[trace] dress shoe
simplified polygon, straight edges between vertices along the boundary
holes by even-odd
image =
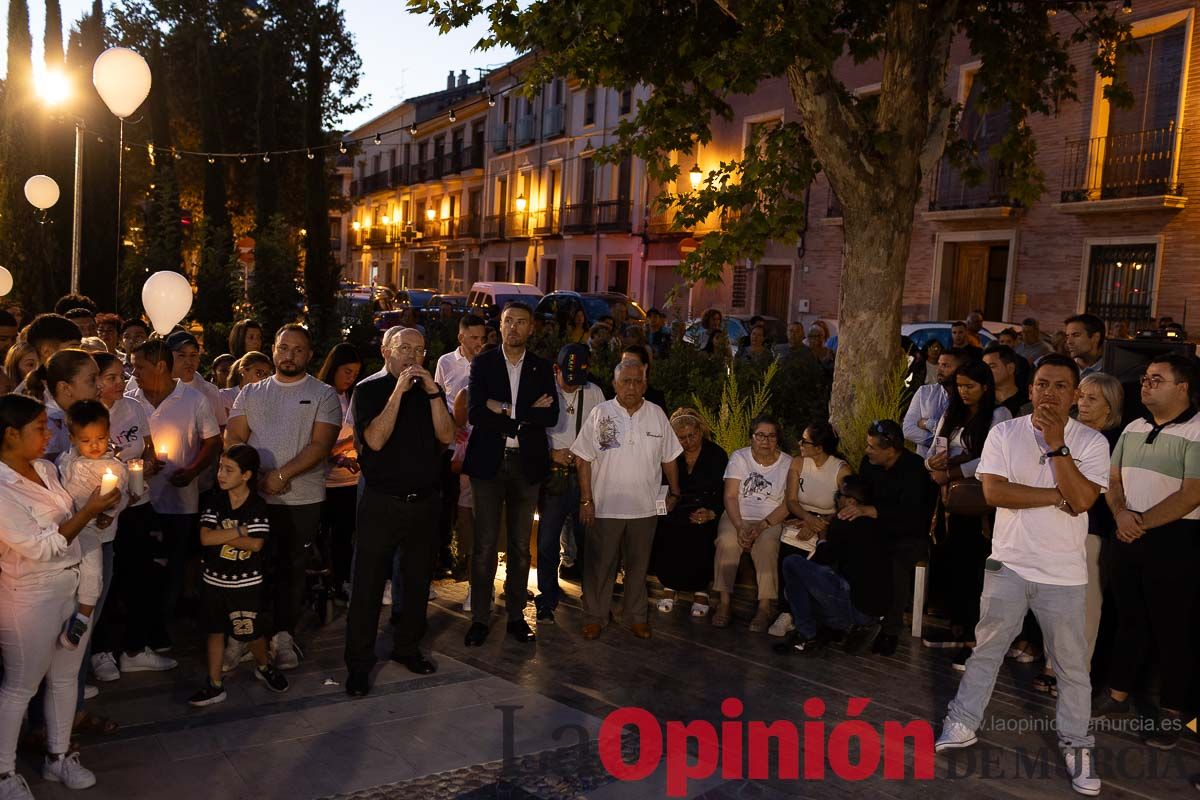
[[[477,622],[472,622],[466,634],[464,641],[465,645],[469,647],[479,647],[483,645],[488,635],[488,626]]]
[[[872,647],[873,653],[885,656],[891,656],[895,654],[898,646],[898,638],[896,635],[884,634],[880,634],[876,639]]]
[[[594,640],[600,637],[601,631],[601,625],[592,623],[583,625],[581,632],[584,639],[589,640]]]
[[[351,671],[348,676],[345,686],[345,690],[348,695],[352,697],[362,697],[367,695],[369,691],[369,673],[362,671]]]
[[[539,624],[548,624],[552,625],[556,623],[554,613],[553,609],[539,609],[536,614],[536,619]]]
[[[648,624],[644,623],[633,623],[630,629],[634,636],[640,639],[651,639],[651,630]]]
[[[425,657],[422,653],[418,652],[417,653],[405,655],[393,654],[391,659],[407,668],[409,671],[419,675],[424,675],[431,674],[437,671],[436,665]]]
[[[509,636],[516,641],[523,643],[528,643],[536,641],[536,636],[533,630],[522,620],[510,621],[507,625],[507,631]]]

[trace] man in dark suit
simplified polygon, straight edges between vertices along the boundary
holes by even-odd
[[[500,321],[502,346],[479,354],[471,364],[469,383],[469,420],[473,427],[462,469],[470,478],[475,504],[475,533],[471,569],[472,622],[465,638],[466,646],[481,646],[487,637],[496,569],[501,510],[506,508],[505,529],[507,537],[505,593],[508,619],[507,632],[519,642],[533,642],[536,637],[524,620],[523,611],[526,604],[532,523],[541,484],[548,473],[550,464],[547,430],[557,424],[558,398],[552,364],[525,348],[533,329],[533,310],[521,303],[509,303],[502,311]]]

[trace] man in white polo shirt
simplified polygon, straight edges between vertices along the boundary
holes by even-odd
[[[133,352],[133,370],[137,385],[127,396],[140,403],[147,415],[160,469],[149,479],[151,503],[160,520],[168,562],[168,587],[160,609],[161,613],[150,631],[150,646],[158,651],[171,645],[164,625],[171,620],[183,585],[185,564],[191,546],[198,541],[199,512],[198,507],[199,490],[198,479],[220,453],[220,429],[209,402],[202,394],[172,377],[174,355],[162,339],[151,339],[139,345]]]
[[[294,669],[302,655],[295,641],[296,624],[302,608],[306,565],[319,528],[322,502],[325,498],[325,465],[342,425],[341,405],[333,388],[305,372],[314,352],[308,330],[297,324],[287,324],[276,333],[273,352],[276,371],[273,377],[244,387],[234,404],[226,432],[226,446],[244,442],[258,449],[263,469],[257,488],[272,509],[271,532],[276,554],[274,613],[271,651],[277,669]]]
[[[608,621],[618,561],[622,559],[625,571],[622,620],[638,638],[649,639],[651,634],[647,621],[646,578],[658,516],[657,501],[663,475],[668,481],[667,511],[672,510],[680,495],[676,459],[683,450],[662,408],[644,400],[647,370],[638,362],[620,362],[614,371],[615,398],[593,408],[570,450],[576,457],[580,494],[580,519],[588,526],[583,582],[584,639],[596,639]]]
[[[1109,451],[1103,435],[1069,417],[1079,378],[1079,368],[1066,356],[1051,353],[1037,362],[1030,391],[1034,414],[999,423],[989,432],[977,470],[988,503],[997,508],[991,555],[987,560],[976,641],[955,699],[951,703],[935,748],[940,751],[973,746],[1006,652],[1020,631],[1027,611],[1032,610],[1043,632],[1047,656],[1058,680],[1057,735],[1074,790],[1090,796],[1100,793],[1100,780],[1093,767],[1092,750],[1095,741],[1089,729],[1091,702],[1088,650],[1083,624],[1088,577],[1086,559],[1087,511],[1109,484]]]

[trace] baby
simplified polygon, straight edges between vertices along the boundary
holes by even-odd
[[[109,470],[115,476],[122,495],[117,505],[88,525],[78,536],[82,554],[77,612],[69,619],[59,639],[62,646],[72,650],[77,648],[91,621],[91,616],[101,595],[104,577],[103,568],[102,544],[115,538],[115,530],[108,530],[128,502],[126,466],[113,454],[109,439],[109,412],[103,404],[93,399],[74,403],[65,413],[72,447],[58,458],[58,466],[62,483],[73,498],[77,507],[83,507]]]

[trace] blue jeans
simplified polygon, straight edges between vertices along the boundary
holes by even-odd
[[[815,563],[800,555],[792,555],[783,560],[783,573],[786,598],[790,606],[797,635],[808,640],[816,636],[819,622],[829,629],[844,631],[855,625],[863,625],[877,620],[857,610],[852,604],[849,584],[842,576],[829,567]]]
[[[1089,731],[1091,700],[1088,649],[1084,623],[1087,585],[1063,586],[1036,583],[1026,580],[1005,565],[989,559],[984,578],[980,620],[975,631],[976,645],[969,659],[956,696],[949,706],[946,720],[961,723],[974,732],[980,725],[1006,652],[1020,631],[1027,611],[1032,610],[1043,633],[1046,654],[1054,671],[1059,692],[1056,709],[1058,738],[1061,744],[1071,747],[1093,747],[1094,738]]]
[[[579,511],[580,491],[577,482],[573,481],[569,490],[562,495],[552,495],[543,490],[539,503],[538,558],[537,576],[539,595],[536,601],[537,609],[553,611],[557,607],[561,594],[558,581],[558,573],[560,562],[560,536],[568,516],[572,516],[572,524],[565,534],[568,539],[573,531],[578,553],[583,551],[584,527],[579,521]]]

